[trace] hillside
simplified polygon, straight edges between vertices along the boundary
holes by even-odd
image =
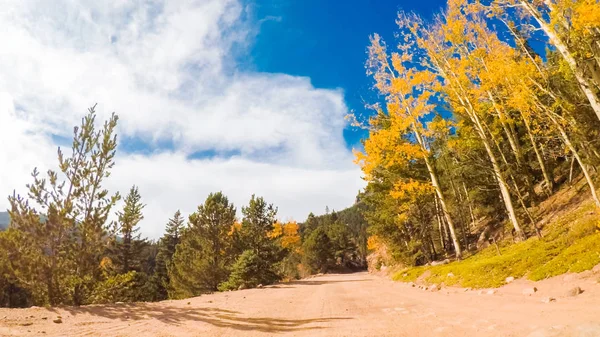
[[[473,229],[478,238],[484,230],[490,231],[489,236],[495,238],[498,246],[486,240],[479,240],[480,251],[472,252],[465,259],[447,264],[423,266],[399,270],[393,275],[394,279],[402,281],[416,281],[423,284],[441,284],[477,288],[497,287],[506,284],[507,278],[525,278],[536,281],[570,272],[582,272],[591,269],[600,263],[600,224],[594,203],[584,189],[585,183],[582,178],[571,186],[567,185],[535,209],[530,209],[538,221],[537,225],[542,234],[541,238],[534,236],[523,242],[515,243],[506,227],[497,227],[492,229],[480,227]]]
[[[342,224],[346,229],[352,248],[348,251],[354,255],[358,266],[362,268],[366,267],[367,245],[367,223],[362,213],[365,205],[358,201],[354,205],[339,211],[334,210],[325,214],[316,216],[312,213],[309,214],[307,219],[304,223],[300,223],[300,232],[303,237],[307,237],[314,230],[318,228],[328,228],[335,224]]]

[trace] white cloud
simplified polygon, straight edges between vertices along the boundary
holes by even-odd
[[[362,183],[358,169],[353,165],[342,135],[346,108],[341,90],[327,90],[313,87],[308,78],[277,74],[245,72],[236,68],[233,46],[246,47],[257,24],[244,20],[244,6],[233,0],[179,1],[26,1],[0,1],[0,92],[0,195],[23,190],[34,165],[44,169],[56,165],[56,146],[52,136],[68,137],[88,107],[97,101],[99,119],[104,119],[114,110],[119,116],[119,134],[122,139],[139,139],[151,152],[145,155],[120,152],[110,187],[123,193],[132,184],[137,184],[147,205],[143,232],[154,237],[159,236],[168,217],[178,208],[190,213],[212,191],[223,190],[240,208],[254,192],[279,206],[281,218],[291,217],[302,220],[309,211],[321,211],[326,206],[339,209],[350,205]],[[191,154],[211,150],[218,155],[210,159],[189,159]],[[0,198],[0,209],[7,206],[6,198]],[[219,153],[236,153],[235,157],[219,156]],[[169,149],[160,146],[164,143],[173,144]]]
[[[210,192],[222,191],[241,211],[241,206],[246,205],[250,196],[254,193],[279,207],[279,216],[284,219],[288,217],[303,220],[309,212],[323,212],[326,205],[334,209],[339,209],[349,206],[362,185],[354,170],[337,170],[296,168],[287,166],[256,162],[239,157],[224,159],[202,160],[188,161],[182,153],[162,153],[150,156],[128,156],[118,160],[111,183],[115,188],[127,186],[133,182],[140,185],[140,192],[148,205],[145,212],[146,233],[156,238],[161,234],[165,220],[165,215],[170,216],[175,210],[180,209],[186,213],[195,210],[199,202],[203,201]]]

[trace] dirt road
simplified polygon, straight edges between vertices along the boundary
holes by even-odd
[[[57,309],[36,308],[22,309],[0,309],[0,336],[238,336],[461,336],[527,336],[531,337],[560,336],[600,336],[600,287],[592,278],[569,280],[562,279],[548,280],[536,285],[540,290],[532,296],[522,295],[522,288],[528,286],[527,282],[519,280],[493,293],[448,288],[437,292],[426,291],[365,273],[340,275],[325,275],[301,281],[262,288],[207,295],[186,300],[149,303],[104,305]],[[564,297],[564,289],[574,283],[580,285],[585,292],[575,297]],[[543,303],[545,296],[555,296],[556,301]],[[62,323],[53,322],[60,315]]]

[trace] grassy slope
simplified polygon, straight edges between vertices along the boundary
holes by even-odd
[[[593,203],[582,195],[588,191],[581,184],[563,189],[539,207],[538,215],[546,224],[543,229],[543,239],[533,237],[523,242],[515,244],[510,241],[500,242],[500,250],[502,255],[498,255],[493,245],[463,260],[445,265],[418,267],[401,270],[393,275],[393,280],[404,281],[414,281],[420,277],[425,282],[476,288],[498,287],[504,284],[507,277],[512,276],[516,278],[526,277],[532,280],[539,280],[569,272],[581,272],[592,268],[600,262],[600,219]]]

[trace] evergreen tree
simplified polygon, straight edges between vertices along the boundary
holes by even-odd
[[[302,248],[304,255],[303,262],[312,272],[321,271],[323,272],[335,267],[348,268],[360,268],[365,267],[366,258],[366,223],[361,215],[358,207],[355,205],[351,207],[338,212],[334,210],[321,216],[315,216],[311,212],[303,226],[305,230],[302,242]],[[359,247],[365,245],[364,249]]]
[[[111,195],[102,187],[103,179],[108,177],[113,166],[117,144],[115,132],[118,118],[114,113],[98,131],[95,125],[95,105],[83,119],[80,126],[74,128],[74,133],[71,156],[65,156],[59,147],[58,154],[60,174],[52,170],[47,171],[47,178],[42,178],[37,170],[33,170],[33,183],[27,185],[29,200],[13,193],[9,198],[10,206],[11,229],[14,233],[15,244],[20,247],[12,260],[15,270],[20,271],[13,275],[19,286],[30,292],[35,304],[44,305],[73,304],[77,305],[85,303],[88,295],[101,276],[98,266],[108,243],[107,236],[107,219],[112,208],[119,199],[119,194]],[[40,205],[39,209],[34,208],[34,204]]]
[[[228,234],[235,221],[236,210],[234,206],[222,192],[210,194],[203,205],[199,206],[197,212],[190,215],[189,219],[191,231],[195,231],[203,240],[204,250],[210,258],[209,267],[212,272],[212,277],[208,282],[212,290],[216,290],[219,283],[226,279],[228,275],[228,267],[234,261],[229,254],[230,240]]]
[[[333,263],[334,253],[332,248],[331,241],[324,227],[319,227],[312,232],[303,243],[303,252],[304,250],[303,263],[313,272],[325,272]]]
[[[351,238],[352,234],[348,226],[342,223],[336,219],[328,226],[327,231],[327,235],[331,242],[331,247],[333,252],[333,256],[336,261],[336,264],[340,264],[341,266],[345,266],[346,262],[352,259],[352,255],[358,249],[354,243]]]
[[[118,220],[113,252],[113,264],[120,273],[126,273],[134,270],[139,272],[141,268],[141,255],[146,242],[141,236],[139,232],[139,223],[143,218],[142,210],[145,206],[141,201],[141,196],[136,186],[132,186],[128,194],[125,199],[125,203],[122,211],[118,212]]]
[[[253,195],[247,207],[242,207],[242,213],[244,216],[240,230],[240,237],[243,243],[244,251],[239,257],[235,263],[231,274],[228,281],[219,287],[219,289],[236,289],[241,286],[246,287],[256,286],[258,284],[270,284],[279,278],[276,269],[276,264],[280,262],[284,256],[284,251],[277,244],[276,239],[272,234],[275,228],[277,209],[271,204],[267,204],[263,198]],[[243,278],[248,274],[247,270],[252,270],[257,275],[250,280]]]
[[[242,207],[243,220],[240,232],[247,249],[253,250],[258,254],[265,253],[273,248],[273,240],[267,235],[274,229],[274,225],[276,221],[275,217],[278,209],[271,204],[267,204],[263,198],[252,195],[251,199],[247,207]]]
[[[158,243],[158,253],[156,257],[156,266],[155,271],[159,286],[159,295],[158,297],[162,299],[167,298],[167,289],[169,285],[168,266],[171,262],[176,248],[180,241],[181,234],[184,229],[184,220],[179,209],[168,222],[166,226],[165,233]]]
[[[307,237],[318,226],[318,221],[316,216],[311,212],[308,216],[306,221],[301,225],[301,235],[303,239]]]
[[[196,212],[189,216],[189,227],[182,234],[181,243],[177,245],[171,264],[167,265],[170,282],[170,297],[179,297],[194,296],[206,292],[215,291],[220,283],[227,279],[229,275],[229,269],[234,258],[230,255],[231,247],[231,239],[229,234],[235,221],[236,209],[222,192],[210,194],[203,205],[199,206]]]

